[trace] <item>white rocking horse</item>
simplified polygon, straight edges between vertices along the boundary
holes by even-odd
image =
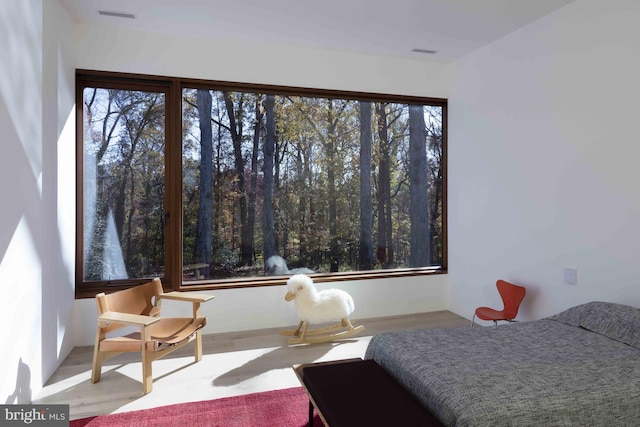
[[[283,331],[282,335],[293,336],[287,341],[292,344],[320,343],[333,341],[356,335],[364,330],[364,326],[353,327],[348,317],[354,311],[354,303],[352,298],[347,292],[337,289],[329,289],[318,292],[315,287],[311,278],[303,274],[296,274],[287,281],[287,293],[285,297],[285,301],[295,301],[298,316],[300,320],[297,328],[292,331]],[[310,323],[318,324],[339,321],[336,325],[318,329],[308,330]]]

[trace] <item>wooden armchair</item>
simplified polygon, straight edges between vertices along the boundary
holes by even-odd
[[[201,317],[199,313],[200,303],[213,299],[212,295],[172,292],[164,293],[160,279],[156,278],[142,285],[107,295],[103,293],[96,295],[98,318],[91,379],[92,384],[100,381],[102,365],[104,361],[124,352],[141,352],[143,377],[142,382],[144,395],[152,391],[152,362],[174,351],[195,340],[195,362],[201,361],[202,355],[202,345],[201,328],[206,325],[206,317]],[[162,299],[167,299],[191,302],[193,306],[193,317],[159,318]],[[137,326],[141,331],[122,336],[107,337],[106,334],[126,326]]]

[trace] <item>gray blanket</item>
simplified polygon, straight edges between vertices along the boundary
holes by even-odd
[[[626,306],[595,302],[576,307],[551,318],[507,325],[458,329],[409,331],[381,334],[373,337],[364,357],[375,360],[447,426],[640,426],[640,310]]]

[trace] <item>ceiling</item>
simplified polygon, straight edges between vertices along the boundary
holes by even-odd
[[[126,29],[210,38],[218,42],[231,43],[235,41],[283,44],[369,54],[401,56],[441,62],[453,61],[569,3],[574,0],[322,0],[318,1],[304,0],[59,0],[75,22],[91,25],[97,24]],[[135,15],[135,19],[100,15],[99,11],[115,12]],[[412,52],[415,48],[437,53]]]

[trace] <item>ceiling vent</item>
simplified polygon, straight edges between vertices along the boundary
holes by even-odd
[[[130,13],[113,11],[102,11],[102,10],[98,12],[100,15],[113,17],[124,18],[135,19],[135,15]]]
[[[416,49],[412,49],[412,52],[430,54],[434,54],[438,52],[435,50],[424,49],[414,48]]]

